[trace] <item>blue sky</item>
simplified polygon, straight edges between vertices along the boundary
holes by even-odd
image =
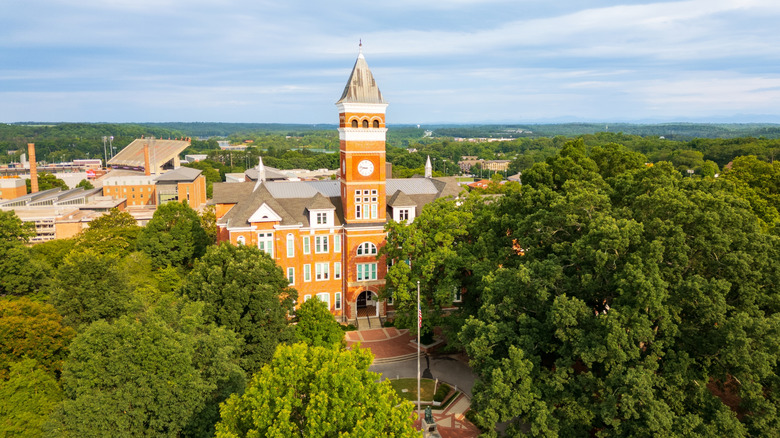
[[[336,123],[335,105],[356,57],[358,40],[363,39],[365,56],[387,101],[389,123],[524,123],[562,121],[620,122],[711,121],[780,122],[780,0],[699,0],[662,2],[539,0],[389,0],[385,2],[270,0],[28,0],[5,2],[0,18],[0,121],[74,121],[101,122],[190,121],[312,123]]]

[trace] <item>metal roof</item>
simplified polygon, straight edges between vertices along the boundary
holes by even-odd
[[[318,192],[327,197],[340,197],[340,191],[339,182],[336,180],[327,180],[325,181],[282,181],[278,182],[268,181],[263,184],[274,198],[280,199],[291,198],[313,198]]]
[[[382,104],[386,103],[366,62],[361,50],[353,68],[352,72],[341,97],[336,103],[369,103]]]
[[[180,167],[180,168],[173,170],[167,172],[155,178],[155,181],[164,182],[193,181],[199,177],[203,170],[185,167]]]
[[[407,178],[403,179],[386,179],[386,193],[389,195],[394,193],[400,190],[408,195],[427,194],[438,194],[439,192],[432,179],[426,178]]]

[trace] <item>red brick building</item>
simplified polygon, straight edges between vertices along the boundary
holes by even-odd
[[[359,316],[386,316],[387,304],[377,299],[377,294],[384,285],[387,267],[384,259],[377,257],[378,251],[385,243],[384,227],[388,220],[412,222],[425,204],[443,196],[457,196],[460,190],[455,178],[437,178],[387,179],[385,153],[386,128],[385,115],[387,106],[361,51],[343,93],[336,104],[339,112],[340,160],[339,179],[322,181],[266,181],[262,165],[258,166],[257,182],[215,184],[213,193],[220,241],[235,244],[255,245],[270,254],[284,270],[291,284],[299,293],[299,303],[316,296],[327,303],[333,314],[342,321],[353,321]]]

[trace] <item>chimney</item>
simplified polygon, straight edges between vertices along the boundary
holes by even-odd
[[[39,191],[37,169],[37,165],[35,153],[35,148],[34,143],[28,143],[28,152],[30,164],[31,193],[36,193]]]
[[[148,143],[144,143],[144,150],[145,170],[145,175],[148,176],[151,174],[150,169],[150,164],[149,147]]]

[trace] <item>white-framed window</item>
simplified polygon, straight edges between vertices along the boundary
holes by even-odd
[[[365,242],[360,244],[357,248],[357,255],[376,255],[377,253],[377,248],[373,243],[369,242]]]
[[[459,303],[462,302],[462,292],[460,287],[454,287],[453,290],[453,302]]]
[[[362,264],[357,264],[357,281],[376,280],[377,278],[377,263],[364,263]]]
[[[378,216],[378,189],[369,190],[355,190],[354,194],[355,196],[355,214],[356,218],[371,219],[376,219]]]
[[[288,233],[290,234],[287,234],[286,241],[287,257],[290,258],[294,257],[294,236],[292,233]]]
[[[310,237],[305,235],[302,239],[303,247],[303,254],[307,254],[306,255],[310,254]]]
[[[317,293],[316,296],[319,300],[326,304],[327,307],[330,311],[330,294],[328,293]]]
[[[307,282],[311,281],[311,265],[309,264],[304,264],[303,267],[303,279],[306,283]]]
[[[316,224],[319,225],[327,225],[328,223],[328,213],[324,212],[320,212],[316,213]]]
[[[304,302],[306,302],[311,299],[312,296],[309,294],[308,294],[304,296]]]
[[[315,236],[315,253],[327,253],[329,250],[329,239],[328,241],[329,236]]]
[[[407,222],[409,219],[409,209],[399,209],[398,214],[398,222],[406,220]]]
[[[236,240],[238,246],[239,245],[245,245],[246,240],[245,237],[246,236],[238,236]]]
[[[317,281],[328,280],[329,278],[329,263],[316,263],[315,266],[316,273],[316,277],[315,277]]]
[[[273,257],[273,233],[258,233],[258,248]]]
[[[341,262],[334,262],[334,279],[341,279]]]
[[[294,267],[288,267],[287,270],[287,276],[288,282],[290,285],[294,285],[295,281],[295,271]]]
[[[341,310],[341,292],[336,292],[334,298],[335,310]]]
[[[332,237],[334,238],[333,243],[334,252],[336,253],[340,253],[341,251],[341,235],[336,235]]]

